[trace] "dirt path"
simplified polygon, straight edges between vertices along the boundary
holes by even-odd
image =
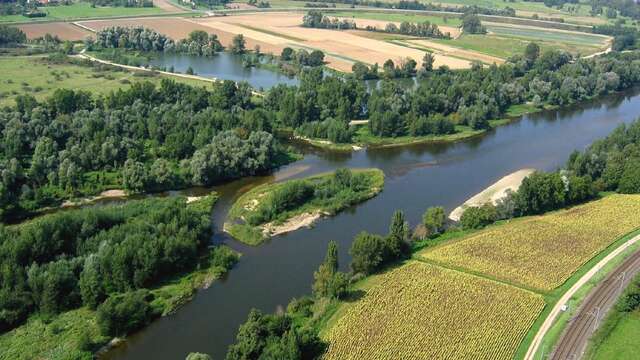
[[[571,319],[569,324],[563,333],[559,341],[555,350],[551,355],[550,359],[562,360],[567,359],[580,359],[583,355],[590,338],[599,325],[601,320],[604,319],[607,313],[615,303],[622,291],[631,281],[640,270],[640,251],[637,251],[612,272],[594,289],[581,306],[577,314]]]
[[[619,293],[615,287],[615,280],[622,272],[627,271],[627,278],[632,278],[629,273],[640,270],[640,251],[637,251],[617,269],[599,286],[595,288],[573,321],[565,331],[568,336],[565,341],[565,336],[560,340],[558,349],[553,355],[553,359],[572,359],[575,355],[575,360],[580,357],[587,341],[592,333],[589,328],[593,328],[596,318],[601,319],[604,312],[600,310],[593,313],[594,309],[607,303],[616,299]],[[585,274],[560,298],[547,317],[535,336],[524,358],[526,360],[534,360],[535,355],[539,348],[544,337],[565,305],[578,290],[584,285],[608,263],[632,245],[640,241],[640,234],[629,240],[614,250],[594,266]]]

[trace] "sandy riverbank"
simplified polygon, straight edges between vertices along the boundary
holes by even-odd
[[[104,191],[98,195],[92,197],[84,198],[77,200],[65,200],[61,206],[62,208],[82,205],[94,202],[102,199],[113,198],[121,198],[128,197],[124,190],[116,189]]]
[[[502,178],[481,192],[473,196],[460,206],[456,208],[450,213],[449,218],[454,221],[459,221],[462,214],[467,207],[478,207],[490,202],[494,204],[505,196],[508,190],[517,191],[525,177],[526,177],[535,171],[535,169],[521,169]]]
[[[273,223],[268,223],[261,226],[263,234],[270,237],[275,236],[289,232],[297,230],[304,227],[310,227],[319,219],[324,216],[329,214],[319,211],[309,212],[305,213],[292,217],[288,219],[283,223],[277,225]]]

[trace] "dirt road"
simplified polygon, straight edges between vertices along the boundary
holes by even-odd
[[[563,309],[564,306],[575,293],[584,285],[600,270],[613,259],[632,245],[640,241],[640,235],[637,235],[614,250],[610,253],[593,267],[574,284],[560,299],[553,308],[538,331],[533,340],[524,358],[526,360],[534,360],[535,355],[539,348],[544,337],[553,324],[556,318]],[[601,288],[597,286],[593,293],[607,294],[607,290],[610,292],[612,288],[606,288],[603,290],[597,290]],[[585,308],[587,314],[594,309],[586,307],[577,314],[580,315]],[[640,251],[630,258],[640,257]],[[616,296],[617,294],[610,293],[608,296]],[[573,353],[570,352],[568,356],[573,356]],[[640,267],[640,263],[635,265]],[[576,316],[575,321],[579,320]],[[602,319],[600,314],[598,318]],[[587,336],[587,340],[590,334],[590,332]]]
[[[607,278],[596,287],[592,291],[581,306],[578,312],[570,321],[563,333],[555,349],[549,358],[555,360],[580,359],[584,353],[589,339],[601,323],[607,313],[615,303],[622,291],[640,270],[640,251],[639,250],[627,259],[617,268],[607,276]]]

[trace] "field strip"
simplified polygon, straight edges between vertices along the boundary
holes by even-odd
[[[505,59],[471,50],[467,50],[460,48],[443,44],[423,39],[415,40],[402,40],[415,46],[416,45],[424,49],[428,49],[446,56],[454,57],[470,61],[478,60],[484,63],[490,64],[494,63],[501,64],[505,62]]]
[[[534,360],[534,357],[546,333],[551,327],[556,318],[562,310],[564,304],[568,302],[571,297],[584,285],[600,270],[613,259],[629,247],[639,241],[640,241],[640,235],[637,235],[614,250],[594,266],[573,285],[556,303],[538,331],[529,347],[524,359],[527,360]]]
[[[304,42],[305,40],[301,38],[296,37],[287,35],[279,32],[262,28],[259,28],[252,26],[244,24],[238,24],[238,26],[254,31],[255,31],[275,36],[280,37],[293,41]]]
[[[563,29],[549,28],[545,28],[536,26],[526,25],[513,24],[509,23],[501,23],[484,21],[482,24],[488,27],[499,27],[521,29],[526,29],[536,31],[555,32],[585,36],[597,38],[601,38],[604,40],[608,40],[613,37],[601,34],[590,33],[570,30]]]

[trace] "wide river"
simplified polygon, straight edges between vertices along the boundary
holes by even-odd
[[[291,298],[310,293],[313,272],[324,257],[328,241],[335,240],[339,243],[340,265],[344,270],[349,262],[348,249],[355,235],[363,230],[385,234],[392,212],[402,209],[413,226],[428,206],[441,205],[450,210],[506,174],[524,168],[552,170],[562,166],[572,150],[583,149],[595,140],[606,135],[618,125],[632,121],[640,112],[640,92],[634,91],[567,109],[544,112],[528,116],[476,138],[452,144],[434,144],[358,151],[350,154],[339,154],[302,148],[306,154],[303,160],[282,168],[269,177],[243,179],[214,189],[222,195],[214,210],[213,218],[216,230],[212,240],[217,243],[223,242],[242,252],[243,256],[226,278],[199,292],[194,299],[175,314],[158,320],[142,331],[129,337],[126,344],[109,352],[105,359],[184,359],[189,352],[209,353],[214,359],[223,359],[228,346],[232,343],[239,325],[244,322],[250,309],[257,308],[265,312],[272,312],[285,307]],[[386,173],[385,190],[377,197],[337,216],[319,221],[313,229],[304,229],[275,238],[259,247],[244,246],[219,231],[233,199],[259,183],[294,177],[300,177],[335,169],[340,167],[378,167]]]

